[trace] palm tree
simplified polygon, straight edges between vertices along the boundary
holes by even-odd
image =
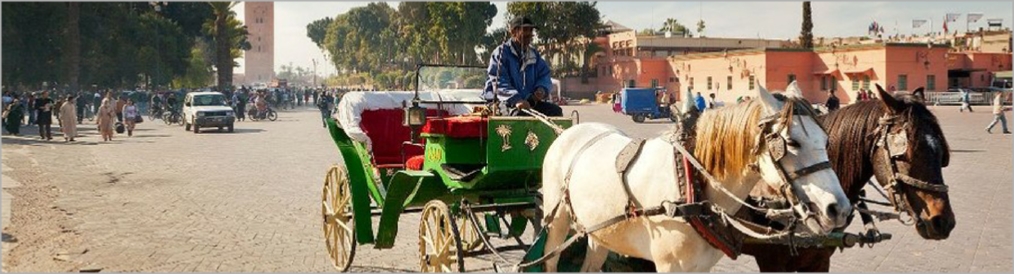
[[[223,91],[227,90],[231,90],[232,84],[233,68],[239,64],[233,60],[241,56],[243,50],[249,50],[251,46],[247,39],[248,33],[245,26],[236,18],[236,13],[231,9],[239,2],[208,2],[212,7],[214,15],[214,20],[205,23],[205,31],[212,36],[215,49],[215,59],[214,63],[217,70],[219,89]]]

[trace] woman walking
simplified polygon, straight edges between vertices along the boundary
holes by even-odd
[[[121,111],[123,115],[124,121],[125,126],[128,134],[128,138],[132,136],[132,131],[134,130],[137,118],[140,114],[132,99],[127,99],[126,104]]]
[[[116,112],[112,104],[116,103],[108,95],[102,102],[96,114],[96,123],[104,141],[108,141],[112,140],[113,134],[113,125],[116,118]]]
[[[65,101],[59,109],[60,128],[64,135],[65,142],[74,141],[74,137],[76,136],[76,130],[78,117],[77,116],[77,107],[73,95],[68,95]]]

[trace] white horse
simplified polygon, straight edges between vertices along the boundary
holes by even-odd
[[[830,168],[811,168],[828,160],[826,149],[828,138],[813,117],[793,114],[794,104],[780,102],[761,86],[757,95],[758,100],[705,112],[697,122],[694,155],[719,182],[711,182],[704,190],[706,199],[732,215],[742,204],[721,193],[715,184],[721,185],[739,199],[744,199],[760,180],[776,190],[792,182],[801,201],[810,201],[807,207],[816,218],[807,218],[804,227],[812,233],[823,235],[844,224],[851,205],[841,188],[836,175]],[[583,123],[567,130],[552,144],[545,158],[542,176],[545,220],[550,220],[546,252],[554,249],[564,241],[575,222],[585,228],[597,225],[627,212],[629,201],[620,176],[615,170],[615,163],[619,153],[632,139],[613,126],[599,123]],[[685,219],[657,215],[635,217],[589,233],[588,252],[581,271],[600,271],[609,250],[620,254],[654,261],[659,272],[691,271],[708,272],[724,255],[696,232]],[[633,200],[644,207],[658,205],[665,201],[675,201],[680,194],[676,175],[673,144],[661,137],[646,140],[641,153],[628,167],[626,180]],[[767,133],[775,133],[787,143],[783,159],[775,160],[767,149],[756,149],[767,144],[762,137]],[[546,260],[546,272],[557,272],[558,256]],[[776,117],[769,131],[758,127],[763,117]],[[779,173],[779,166],[788,174],[800,171],[799,177],[785,181]],[[569,195],[570,206],[566,206],[565,195]],[[789,98],[802,100],[798,94]],[[558,203],[563,203],[553,212]]]

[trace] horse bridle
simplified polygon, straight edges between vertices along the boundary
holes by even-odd
[[[794,182],[800,178],[827,169],[831,169],[832,167],[829,161],[823,161],[792,172],[787,171],[780,161],[785,156],[788,140],[776,131],[774,131],[774,126],[779,120],[779,114],[775,114],[764,118],[760,121],[758,126],[762,128],[762,134],[758,137],[757,144],[754,149],[755,152],[759,151],[760,147],[764,146],[767,150],[778,172],[780,178],[783,183],[780,190],[783,199],[789,203],[790,208],[794,208],[804,220],[816,217],[815,216],[814,210],[810,208],[810,201],[803,193],[799,186]],[[758,168],[755,164],[753,167]]]
[[[905,185],[919,189],[933,192],[944,193],[948,193],[948,186],[943,184],[933,184],[907,175],[899,172],[897,164],[898,158],[905,155],[908,150],[908,138],[906,130],[903,129],[897,133],[891,133],[891,128],[896,125],[896,121],[900,115],[886,114],[878,120],[878,137],[874,149],[884,149],[887,160],[891,167],[891,176],[887,182],[880,182],[881,186],[888,192],[888,196],[891,203],[897,212],[905,212],[914,217],[916,214],[908,203],[904,192],[900,191],[900,186]]]

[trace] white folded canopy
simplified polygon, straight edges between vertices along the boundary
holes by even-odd
[[[394,91],[390,92],[348,92],[343,96],[338,105],[337,110],[332,116],[352,139],[367,144],[368,149],[372,149],[370,140],[360,127],[362,113],[367,110],[392,109],[403,109],[403,103],[410,107],[412,100],[415,96],[415,92],[407,91]],[[426,101],[461,101],[486,102],[482,97],[482,90],[475,89],[473,90],[445,90],[419,93],[419,99]],[[452,115],[464,115],[472,112],[473,107],[482,106],[478,104],[444,104],[440,107]],[[430,109],[437,109],[437,104],[420,104],[420,106]]]

